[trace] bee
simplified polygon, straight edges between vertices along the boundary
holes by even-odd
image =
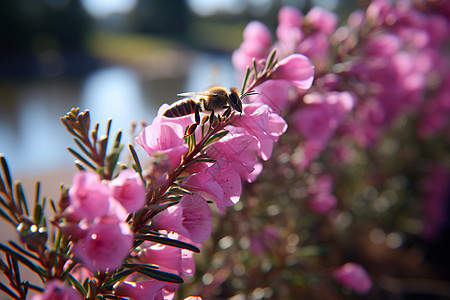
[[[218,86],[209,88],[208,90],[203,92],[181,93],[177,95],[180,96],[187,97],[177,101],[168,108],[162,115],[169,118],[174,118],[196,113],[196,116],[200,112],[211,112],[211,117],[218,111],[225,109],[225,114],[227,115],[231,114],[231,108],[242,114],[242,98],[252,93],[249,92],[240,97],[236,88],[231,88],[229,93],[225,87]]]

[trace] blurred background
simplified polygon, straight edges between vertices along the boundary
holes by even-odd
[[[336,1],[208,0],[147,0],[15,0],[0,3],[0,32],[2,39],[0,50],[0,152],[5,155],[15,176],[24,179],[41,177],[44,172],[52,176],[50,183],[56,178],[70,179],[72,174],[61,175],[60,170],[71,170],[72,158],[65,148],[73,143],[58,119],[72,108],[90,109],[92,119],[100,123],[101,131],[108,118],[113,118],[113,129],[127,131],[132,121],[151,121],[160,105],[177,100],[176,94],[185,91],[200,91],[211,85],[238,86],[231,63],[231,53],[242,42],[242,32],[246,24],[253,19],[260,19],[271,28],[275,28],[277,12],[282,5],[293,5],[305,11],[317,4],[344,14],[357,4],[352,1]],[[55,196],[54,190],[50,190],[51,195]]]

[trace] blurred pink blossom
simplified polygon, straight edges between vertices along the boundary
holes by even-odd
[[[205,199],[197,195],[193,194],[194,195],[184,195],[181,199],[179,203],[168,208],[157,214],[152,220],[152,225],[154,229],[171,231],[175,232],[192,240],[192,241],[201,243],[209,237],[211,233],[212,227],[211,211],[207,202]]]
[[[306,56],[301,54],[296,53],[288,56],[279,61],[274,70],[270,78],[275,80],[279,79],[287,81],[296,87],[302,89],[308,89],[312,84],[314,77],[314,67],[310,61]]]
[[[350,262],[343,265],[336,270],[333,274],[335,279],[341,284],[349,288],[353,291],[358,294],[365,294],[371,289],[372,285],[372,281],[367,272],[360,264]]]
[[[45,283],[45,289],[43,293],[32,297],[31,300],[81,300],[82,298],[80,294],[73,288],[66,285],[62,282],[57,280],[51,280]]]
[[[81,218],[87,218],[91,219],[100,216],[106,215],[110,207],[110,200],[109,202],[110,192],[107,185],[103,184],[99,175],[92,171],[80,171],[74,175],[72,184],[69,190],[69,197],[70,205],[73,209],[74,213]]]
[[[311,9],[305,16],[305,21],[308,25],[312,26],[317,30],[327,35],[332,34],[335,30],[337,26],[337,16],[333,13],[320,7],[316,6]]]
[[[329,175],[325,174],[317,177],[315,182],[311,185],[308,188],[309,197],[307,203],[306,201],[306,206],[313,211],[320,214],[326,214],[337,206],[337,198],[332,194],[333,188],[333,178]]]
[[[262,23],[258,21],[251,21],[246,27],[243,33],[244,40],[239,48],[233,52],[232,57],[232,61],[235,68],[239,70],[244,71],[248,66],[252,66],[252,60],[254,59],[257,61],[266,58],[269,53],[270,47],[272,40],[271,34],[268,28]]]
[[[116,200],[120,202],[123,207],[130,213],[131,213],[140,209],[145,205],[145,194],[146,190],[144,185],[138,173],[133,170],[122,170],[117,177],[109,183],[109,187],[111,190],[112,195]]]
[[[106,218],[99,218],[95,219],[94,223],[90,225],[84,237],[74,244],[73,250],[74,254],[81,260],[86,268],[93,272],[101,271],[99,272],[112,271],[120,267],[132,248],[133,242],[133,234],[128,224],[119,220],[113,216]]]

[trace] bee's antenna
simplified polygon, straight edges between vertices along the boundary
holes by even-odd
[[[249,90],[251,91],[248,91],[241,95],[241,100],[247,96],[255,95],[260,94],[254,90]]]

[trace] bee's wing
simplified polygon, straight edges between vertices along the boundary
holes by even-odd
[[[180,93],[176,95],[178,96],[185,97],[202,96],[214,96],[215,94],[208,91],[204,91],[200,92],[192,92]]]

